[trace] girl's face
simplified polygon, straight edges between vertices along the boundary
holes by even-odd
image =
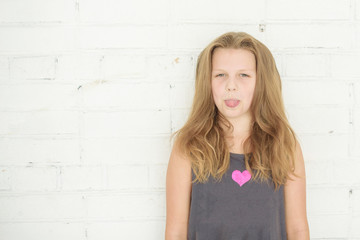
[[[238,49],[216,48],[213,53],[212,62],[212,77],[211,75],[212,92],[215,103],[219,111],[229,120],[233,120],[250,119],[252,114],[248,111],[252,101],[256,80],[256,62],[254,54],[248,50],[242,49]]]

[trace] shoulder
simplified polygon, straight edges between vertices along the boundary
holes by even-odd
[[[171,153],[168,165],[166,177],[166,235],[170,237],[171,236],[186,236],[190,205],[191,191],[192,187],[191,180],[191,165],[189,160],[182,151],[178,144],[175,142],[173,147]]]
[[[299,142],[296,140],[294,156],[295,157],[294,162],[295,166],[295,174],[305,175],[305,166],[304,159],[301,146]]]
[[[189,190],[189,187],[191,183],[191,162],[190,160],[185,154],[178,142],[175,142],[172,148],[168,164],[167,173],[167,183],[172,186],[175,187],[180,187],[184,188],[185,191]]]
[[[295,162],[294,174],[291,174],[291,179],[288,179],[284,187],[284,193],[285,207],[286,219],[287,231],[289,236],[294,236],[299,233],[303,234],[301,239],[309,239],[309,233],[306,212],[306,182],[305,167],[304,160],[300,143],[296,141],[295,156],[294,162]]]
[[[288,178],[285,185],[285,189],[287,186],[287,188],[294,187],[296,184],[301,182],[304,185],[306,176],[305,171],[305,163],[302,150],[300,143],[296,140],[294,152],[294,160],[291,164],[291,169],[289,172],[289,180]]]
[[[169,160],[169,165],[170,163],[174,164],[178,164],[182,165],[187,166],[190,164],[190,159],[187,157],[183,148],[177,140],[176,140],[173,145],[171,151],[170,157]]]

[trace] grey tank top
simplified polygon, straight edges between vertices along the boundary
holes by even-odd
[[[267,182],[253,181],[252,177],[245,167],[245,158],[244,154],[230,153],[230,167],[223,176],[221,181],[217,182],[210,176],[206,183],[193,183],[192,188],[187,240],[286,240],[283,185],[276,191],[273,182],[269,180]],[[192,170],[192,179],[196,178]]]

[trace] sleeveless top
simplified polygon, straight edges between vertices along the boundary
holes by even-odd
[[[192,186],[190,210],[187,239],[190,240],[285,240],[286,236],[283,185],[276,191],[273,182],[269,180],[267,182],[253,181],[252,177],[245,167],[245,158],[244,154],[230,153],[230,167],[222,177],[221,181],[216,182],[211,175],[206,183],[193,183]],[[196,178],[192,170],[192,179]]]

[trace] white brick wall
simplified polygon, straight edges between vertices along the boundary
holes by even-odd
[[[245,31],[264,42],[273,53],[283,81],[283,92],[286,108],[291,124],[299,135],[306,163],[308,215],[312,239],[360,239],[360,100],[360,0],[262,0],[250,1],[178,0],[134,1],[98,0],[56,0],[8,1],[0,0],[0,239],[13,240],[59,240],[164,239],[166,205],[165,200],[165,177],[171,146],[168,138],[171,133],[181,127],[188,115],[193,95],[196,60],[201,49],[217,36],[228,31]],[[265,30],[259,31],[259,24],[264,24]]]

